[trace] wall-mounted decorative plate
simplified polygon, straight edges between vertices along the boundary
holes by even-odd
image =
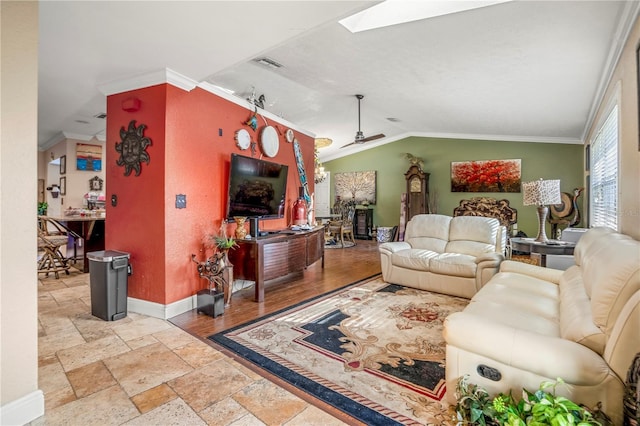
[[[241,130],[236,131],[235,137],[236,143],[239,148],[243,150],[248,148],[250,146],[251,140],[250,133],[249,135],[248,131],[244,129],[239,129]]]
[[[267,126],[262,129],[260,140],[262,149],[265,155],[269,157],[274,157],[277,155],[279,148],[279,140],[277,132],[275,128],[271,126]]]
[[[292,129],[287,129],[286,134],[285,134],[287,142],[292,143],[294,139],[294,133]]]

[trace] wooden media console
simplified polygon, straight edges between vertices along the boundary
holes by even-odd
[[[234,277],[255,282],[255,302],[264,302],[264,291],[265,281],[288,276],[302,271],[312,264],[321,259],[324,269],[324,226],[318,226],[309,231],[283,231],[248,240],[237,240],[239,247],[229,251],[229,259],[233,265],[234,271]]]

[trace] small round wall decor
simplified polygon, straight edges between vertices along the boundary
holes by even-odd
[[[248,149],[251,143],[251,138],[247,130],[243,129],[241,129],[236,131],[235,137],[237,146],[242,150]]]
[[[270,126],[265,126],[262,131],[260,140],[262,149],[265,155],[269,157],[275,157],[279,150],[279,140],[277,132],[274,127]]]
[[[121,143],[115,143],[115,149],[120,155],[116,162],[117,166],[125,166],[124,176],[129,176],[132,170],[135,170],[135,176],[139,176],[141,171],[141,162],[145,161],[148,165],[150,161],[149,155],[145,150],[151,144],[151,140],[143,135],[146,125],[142,124],[136,128],[135,124],[137,120],[132,120],[128,126],[128,130],[125,130],[124,125],[120,130]]]

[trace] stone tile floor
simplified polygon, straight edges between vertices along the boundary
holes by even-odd
[[[45,394],[45,415],[31,422],[32,426],[50,425],[343,425],[341,421],[258,375],[199,339],[190,335],[167,321],[133,313],[118,321],[104,321],[91,315],[90,302],[89,276],[72,269],[70,275],[61,275],[60,279],[40,277],[38,311],[39,387]]]

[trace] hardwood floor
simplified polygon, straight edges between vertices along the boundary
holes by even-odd
[[[265,302],[258,303],[253,300],[254,294],[253,286],[237,291],[233,294],[230,307],[225,308],[224,314],[215,318],[197,313],[195,309],[172,318],[169,321],[195,336],[204,339],[211,335],[279,310],[346,285],[380,273],[380,257],[378,251],[378,242],[369,240],[356,240],[356,246],[344,249],[331,249],[325,250],[325,268],[321,268],[321,260],[315,263],[293,280],[285,282],[274,281],[265,285]]]

